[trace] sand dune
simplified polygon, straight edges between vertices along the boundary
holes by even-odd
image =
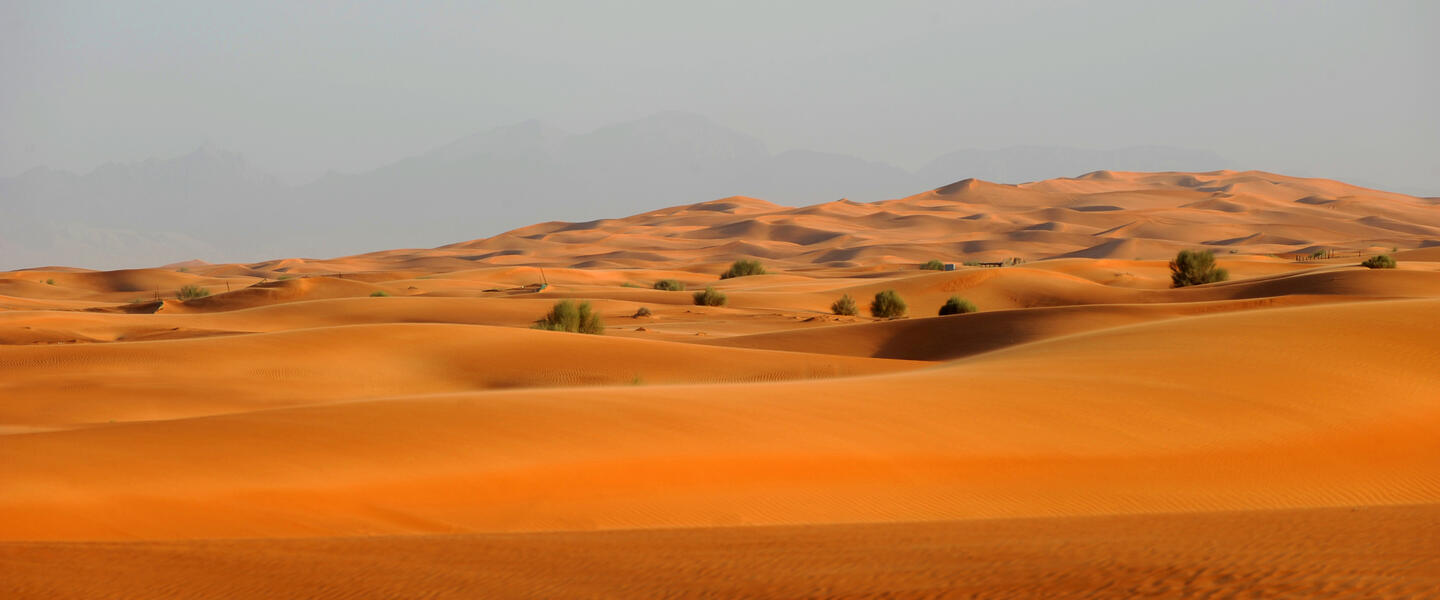
[[[428,536],[80,544],[35,543],[0,545],[0,592],[18,600],[111,598],[122,599],[303,597],[307,598],[406,597],[421,589],[431,598],[635,597],[710,598],[882,597],[907,599],[989,597],[1089,598],[1115,596],[1370,598],[1421,598],[1440,586],[1440,565],[1432,551],[1440,509],[1429,505],[1229,513],[970,521],[910,524],[833,525],[456,536]]]
[[[0,589],[5,597],[303,597],[432,596],[484,589],[489,596],[910,597],[1267,594],[1415,597],[1435,588],[1434,520],[1440,485],[1440,205],[1428,199],[1260,172],[1104,173],[1012,186],[973,180],[870,205],[845,200],[794,208],[742,196],[581,223],[552,222],[438,248],[386,250],[332,259],[288,258],[245,264],[188,263],[111,272],[55,267],[0,273]],[[1179,249],[1212,248],[1230,281],[1171,290],[1168,260]],[[530,324],[563,299],[588,302],[605,323],[603,336],[532,330]],[[896,290],[908,304],[908,318],[872,319],[864,309],[880,290]],[[769,274],[719,280],[736,258],[761,258]],[[935,317],[952,295],[973,301],[980,313]],[[728,296],[725,306],[695,306],[691,294],[709,286]],[[1362,269],[1359,261],[1384,252],[1400,260],[1398,269]],[[856,300],[860,316],[829,314],[841,294]],[[178,289],[193,284],[210,295],[182,301]],[[676,279],[686,291],[654,290],[660,279]],[[954,270],[919,270],[931,258]],[[269,574],[236,582],[234,571]]]
[[[530,390],[400,398],[0,437],[0,455],[10,490],[3,500],[7,539],[70,539],[328,535],[912,520],[1299,507],[1440,502],[1440,447],[1431,433],[1440,419],[1431,391],[1440,385],[1440,322],[1430,319],[1440,300],[1310,306],[1210,315],[1103,330],[989,353],[936,370],[800,383],[587,388],[582,400],[569,390]],[[1207,386],[1180,386],[1174,369],[1203,364]],[[1094,377],[1115,363],[1126,365],[1124,376]],[[1199,359],[1190,348],[1215,349]]]
[[[49,425],[166,419],[407,394],[522,387],[776,380],[799,377],[831,377],[907,368],[882,361],[839,361],[827,358],[739,350],[723,352],[665,342],[606,338],[516,329],[438,324],[388,324],[343,326],[193,340],[74,346],[0,347],[0,393],[7,399],[0,411],[0,422],[23,425]]]

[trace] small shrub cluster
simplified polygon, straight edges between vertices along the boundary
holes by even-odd
[[[600,316],[592,311],[591,305],[587,302],[577,304],[570,300],[563,300],[556,303],[545,317],[535,322],[533,328],[552,331],[560,331],[589,334],[602,334],[604,326]]]
[[[46,284],[54,286],[56,283],[54,279],[50,278],[45,281]]]
[[[946,315],[961,314],[977,312],[977,307],[971,302],[959,296],[951,296],[947,301],[940,309],[938,314],[942,316]]]
[[[206,297],[210,295],[209,289],[193,284],[188,284],[179,289],[177,293],[177,298],[182,301],[186,301],[194,299]]]
[[[921,270],[932,270],[943,271],[945,267],[945,263],[937,259],[932,259],[921,265]]]
[[[741,259],[734,262],[728,270],[720,275],[720,279],[728,279],[738,277],[757,275],[764,275],[766,272],[761,263],[754,260]]]
[[[665,279],[654,282],[653,289],[665,291],[684,291],[686,288],[685,284],[675,279]]]
[[[876,294],[870,306],[870,311],[873,316],[879,318],[892,318],[904,316],[907,308],[905,303],[895,290],[884,290]]]
[[[1372,269],[1396,269],[1397,263],[1393,257],[1389,255],[1376,255],[1365,260],[1360,265]]]
[[[652,314],[651,310],[646,307],[641,307],[633,314],[632,318],[650,317]]]
[[[391,294],[383,290],[376,290],[369,295],[372,297],[387,297]]]
[[[1169,264],[1172,275],[1172,287],[1176,288],[1224,281],[1228,280],[1228,271],[1216,266],[1213,252],[1206,250],[1181,250]]]
[[[831,310],[834,315],[853,316],[858,314],[858,309],[856,303],[848,294],[844,294],[841,298],[832,303]]]
[[[693,293],[694,304],[702,306],[724,306],[727,302],[727,298],[725,294],[716,290],[712,287],[708,287],[704,290]]]

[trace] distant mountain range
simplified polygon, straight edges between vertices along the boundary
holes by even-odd
[[[206,149],[173,159],[106,165],[84,175],[40,168],[0,181],[0,270],[58,264],[101,268],[148,266],[195,258],[213,261],[240,261],[282,256],[332,256],[395,247],[428,247],[485,236],[546,220],[581,221],[736,195],[757,197],[788,205],[805,205],[845,198],[862,202],[893,198],[967,178],[1013,183],[1076,175],[1102,169],[1141,171],[1206,171],[1233,167],[1213,152],[1157,147],[1093,150],[1053,147],[1018,147],[995,150],[962,150],[942,156],[916,171],[846,155],[803,150],[771,153],[760,140],[691,114],[669,112],[580,134],[568,134],[531,121],[468,136],[432,150],[367,172],[329,175],[304,185],[289,185],[252,167],[238,154]]]

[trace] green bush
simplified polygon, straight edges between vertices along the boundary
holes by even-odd
[[[654,283],[653,288],[657,290],[670,291],[684,291],[686,288],[685,284],[675,279],[664,279]]]
[[[369,295],[372,297],[387,297],[391,294],[383,290],[376,290]]]
[[[704,306],[723,306],[727,303],[727,299],[726,295],[716,290],[712,287],[708,287],[704,290],[693,293],[694,304]]]
[[[648,317],[652,315],[652,311],[646,307],[641,307],[634,313],[633,318]]]
[[[200,286],[192,284],[189,284],[182,287],[177,293],[177,298],[182,301],[186,301],[199,298],[205,297],[210,295],[209,290]]]
[[[1360,265],[1371,269],[1396,269],[1397,263],[1393,257],[1389,255],[1377,255],[1369,258]]]
[[[561,331],[590,334],[603,334],[603,323],[599,315],[593,312],[588,301],[577,304],[570,300],[563,300],[556,303],[550,312],[543,318],[535,322],[533,328],[552,331]]]
[[[1228,280],[1228,270],[1216,267],[1213,251],[1205,250],[1181,250],[1169,264],[1172,275],[1172,287],[1176,288],[1224,281]]]
[[[933,259],[921,265],[921,270],[932,270],[943,271],[945,267],[945,263],[937,259]]]
[[[832,313],[838,315],[853,316],[858,314],[857,306],[853,299],[848,294],[844,294],[841,298],[834,302],[831,307]]]
[[[978,311],[977,307],[971,302],[959,296],[951,296],[947,301],[940,309],[938,314],[942,316],[947,315],[971,313]]]
[[[45,281],[46,284],[54,286],[56,283],[54,279],[50,278]]]
[[[628,282],[622,282],[621,287],[630,288],[642,288],[644,287],[633,282],[626,281]]]
[[[894,290],[885,290],[877,293],[870,306],[870,312],[874,317],[883,318],[891,318],[904,316],[906,309],[906,304]]]
[[[764,275],[766,272],[761,263],[754,260],[741,259],[734,262],[726,272],[721,274],[720,278],[723,279],[755,275]]]

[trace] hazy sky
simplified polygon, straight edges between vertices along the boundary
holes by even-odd
[[[511,2],[89,2],[0,0],[0,177],[41,165],[84,171],[105,162],[178,155],[203,144],[240,152],[263,169],[289,176],[369,169],[476,131],[533,118],[576,132],[665,110],[696,112],[765,140],[773,151],[801,148],[841,152],[912,168],[945,151],[1018,145],[1058,145],[1099,148],[1154,144],[1213,150],[1245,166],[1378,184],[1402,191],[1440,195],[1440,2],[870,2]]]

